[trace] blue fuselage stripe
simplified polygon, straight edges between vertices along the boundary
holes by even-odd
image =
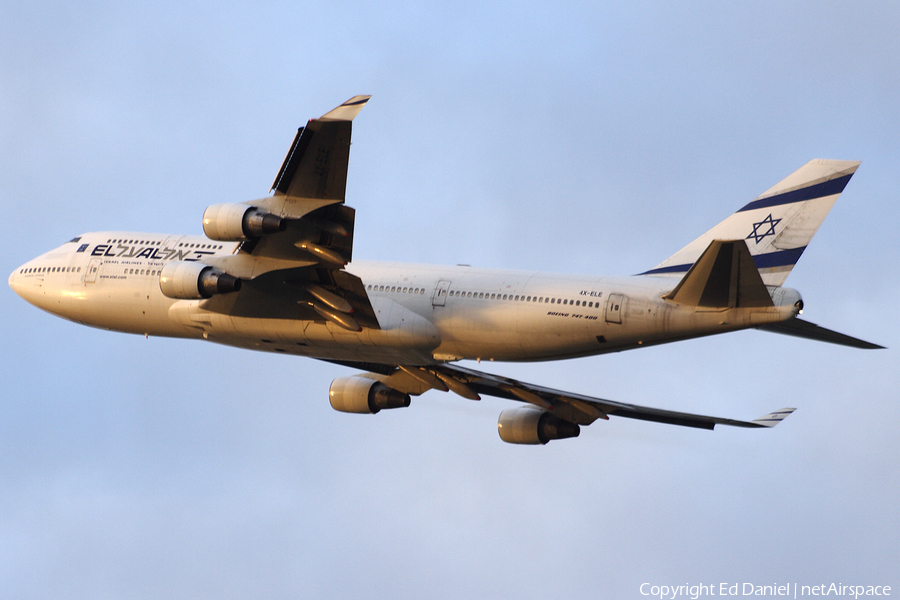
[[[852,174],[837,178],[821,183],[804,188],[753,201],[736,212],[742,212],[757,209],[810,200],[833,195],[841,193],[851,178]]]

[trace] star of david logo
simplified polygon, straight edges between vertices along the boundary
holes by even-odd
[[[772,214],[769,214],[763,221],[753,224],[753,231],[744,239],[749,239],[753,238],[757,244],[766,237],[775,235],[775,227],[783,219],[773,219]]]

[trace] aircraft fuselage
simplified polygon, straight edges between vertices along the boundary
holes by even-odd
[[[662,298],[677,283],[671,279],[650,277],[588,277],[470,267],[363,261],[352,261],[345,270],[361,279],[381,327],[351,331],[327,320],[303,320],[291,315],[291,305],[272,306],[268,315],[246,316],[228,302],[229,295],[197,300],[173,300],[160,291],[159,273],[170,261],[195,261],[215,266],[218,260],[232,257],[239,251],[237,242],[215,242],[204,237],[120,232],[98,232],[83,235],[21,266],[9,277],[9,284],[21,296],[41,309],[82,324],[134,334],[202,339],[245,348],[335,360],[392,364],[431,364],[462,359],[509,361],[541,361],[600,354],[785,321],[797,315],[799,294],[786,288],[773,289],[774,307],[697,310]]]

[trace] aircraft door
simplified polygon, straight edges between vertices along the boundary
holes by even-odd
[[[622,324],[622,314],[626,298],[623,294],[610,294],[606,306],[606,315],[605,319],[607,323]]]
[[[178,241],[184,237],[183,235],[169,235],[163,242],[161,246],[162,251],[164,256],[167,256],[175,252],[175,250]]]
[[[85,284],[91,283],[95,284],[102,260],[101,258],[92,258],[90,261],[85,274],[84,281]]]
[[[433,294],[432,303],[433,307],[445,306],[447,296],[450,288],[451,282],[446,280],[440,280],[436,286]]]

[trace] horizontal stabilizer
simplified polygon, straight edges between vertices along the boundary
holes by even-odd
[[[796,410],[795,408],[782,408],[782,409],[775,411],[757,419],[754,419],[752,422],[764,427],[773,427],[779,423]]]
[[[863,349],[883,349],[884,347],[821,327],[815,324],[796,318],[783,322],[761,326],[757,329],[788,335],[825,342]]]
[[[760,307],[773,306],[772,300],[755,264],[745,241],[740,240],[713,240],[701,256],[692,266],[676,287],[663,298],[688,306],[715,308]]]

